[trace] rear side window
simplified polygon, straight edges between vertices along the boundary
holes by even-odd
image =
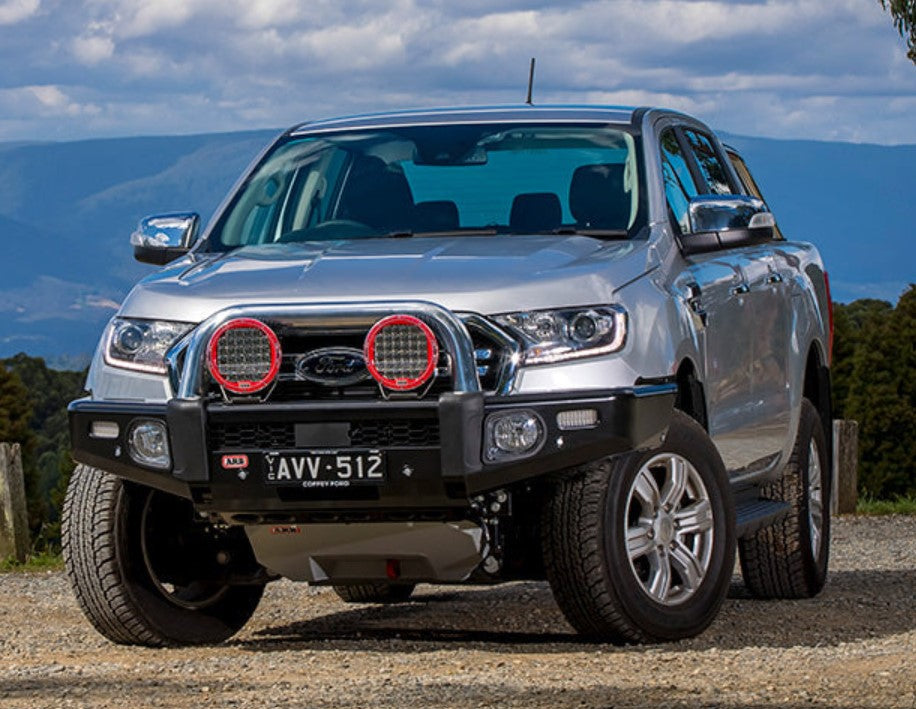
[[[710,137],[706,135],[693,130],[685,130],[684,134],[692,149],[699,169],[708,186],[709,192],[716,194],[729,194],[733,193],[727,170],[716,150]]]
[[[742,191],[744,194],[756,197],[761,200],[766,201],[743,159],[736,153],[732,150],[727,148],[726,150],[728,157],[738,176],[741,183]],[[782,240],[784,238],[778,226],[774,227],[775,238]]]
[[[680,145],[673,130],[669,129],[662,134],[660,141],[663,176],[668,207],[673,218],[680,227],[682,233],[689,232],[689,224],[688,207],[690,199],[698,194],[697,188]]]

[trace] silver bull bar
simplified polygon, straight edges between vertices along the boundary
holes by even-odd
[[[282,320],[295,327],[337,330],[348,330],[362,327],[369,328],[378,320],[390,314],[401,313],[419,317],[430,326],[440,343],[452,358],[454,388],[455,392],[479,392],[481,388],[477,372],[471,336],[461,319],[449,310],[433,303],[424,301],[375,301],[360,303],[261,304],[230,307],[210,316],[170,349],[165,357],[169,365],[169,379],[173,395],[180,399],[198,399],[204,394],[203,388],[207,346],[213,333],[221,326],[232,319],[246,317]]]

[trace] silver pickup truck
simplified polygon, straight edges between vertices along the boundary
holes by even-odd
[[[279,577],[332,587],[344,602],[405,603],[418,583],[482,584],[546,578],[569,623],[584,636],[617,643],[662,641],[694,636],[714,619],[730,584],[737,550],[748,590],[762,598],[812,597],[825,583],[829,542],[831,304],[826,272],[813,245],[785,240],[742,159],[701,122],[680,113],[649,108],[523,106],[401,112],[306,123],[284,132],[253,163],[201,233],[195,213],[145,218],[131,238],[137,260],[165,266],[136,285],[106,329],[90,369],[87,396],[69,406],[75,470],[67,494],[63,523],[66,567],[81,607],[96,629],[114,642],[153,645],[219,642],[237,632],[254,613],[267,583]]]

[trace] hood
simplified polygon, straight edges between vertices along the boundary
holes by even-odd
[[[613,302],[614,290],[647,271],[646,241],[607,241],[581,236],[467,236],[371,239],[245,247],[227,253],[192,255],[141,281],[124,302],[120,313],[125,316],[198,322],[227,307],[245,304],[260,304],[410,300],[432,301],[458,312],[494,313]]]

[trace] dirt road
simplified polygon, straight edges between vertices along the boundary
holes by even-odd
[[[80,615],[62,573],[0,575],[0,707],[280,706],[327,707],[643,707],[916,707],[916,517],[842,519],[835,525],[831,575],[823,595],[808,601],[764,602],[748,599],[738,578],[715,625],[698,639],[667,645],[621,648],[580,643],[560,616],[544,583],[469,588],[421,587],[415,601],[398,607],[348,606],[331,593],[285,582],[273,584],[250,625],[225,647],[154,650],[114,646],[97,635]]]

